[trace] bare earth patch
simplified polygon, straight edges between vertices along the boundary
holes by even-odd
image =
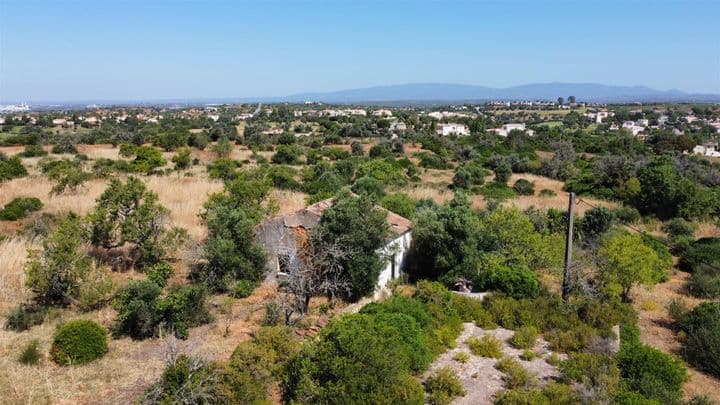
[[[479,405],[492,404],[495,395],[504,390],[503,373],[495,368],[498,359],[477,356],[472,354],[465,342],[471,336],[481,337],[487,335],[494,337],[502,342],[504,355],[515,359],[527,370],[533,374],[539,385],[544,385],[550,380],[558,378],[560,374],[556,367],[547,363],[544,358],[552,353],[548,348],[548,343],[540,338],[532,350],[539,356],[531,361],[522,360],[520,356],[524,350],[514,348],[506,342],[513,336],[514,331],[502,328],[491,330],[485,330],[478,327],[473,323],[465,323],[463,331],[457,341],[457,347],[444,353],[432,364],[425,377],[427,377],[440,368],[447,366],[451,367],[463,385],[467,393],[464,397],[457,398],[451,403],[457,405],[466,405],[475,404]],[[469,360],[464,364],[454,360],[457,352],[464,352],[470,355]],[[565,354],[557,354],[560,359],[567,359]]]

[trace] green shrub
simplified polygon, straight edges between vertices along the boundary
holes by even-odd
[[[679,265],[680,269],[687,272],[692,272],[701,264],[711,265],[714,267],[720,267],[720,238],[701,238],[691,244],[684,253],[680,256]]]
[[[212,318],[206,305],[206,290],[201,286],[194,286],[185,285],[172,288],[165,297],[158,299],[156,309],[164,326],[173,331],[176,336],[185,340],[188,336],[190,327],[206,324],[212,320]]]
[[[450,306],[458,315],[463,322],[474,322],[479,327],[485,329],[493,329],[497,326],[491,314],[485,310],[481,300],[461,295],[454,294],[451,299]]]
[[[365,176],[360,178],[355,181],[351,188],[353,192],[360,195],[364,194],[378,199],[384,196],[385,192],[384,189],[384,185],[378,180],[372,177]]]
[[[25,346],[18,357],[18,361],[23,364],[30,365],[36,364],[40,361],[41,357],[39,346],[40,343],[38,339],[33,339]]]
[[[107,303],[112,300],[113,295],[115,288],[115,284],[109,274],[108,270],[104,267],[92,267],[84,276],[79,288],[77,296],[77,304],[80,309],[84,311],[88,311],[100,308]]]
[[[543,388],[521,389],[513,389],[504,391],[497,394],[494,400],[494,405],[573,405],[582,402],[571,386],[551,381]]]
[[[613,212],[604,207],[594,207],[585,212],[582,222],[583,235],[590,240],[594,240],[608,231],[612,225],[614,217]]]
[[[448,162],[446,157],[438,155],[434,153],[426,152],[420,152],[415,155],[420,159],[419,166],[424,168],[435,169],[443,170],[452,168],[452,165]]]
[[[697,229],[697,225],[691,222],[689,222],[681,218],[675,218],[663,224],[662,229],[670,238],[674,238],[682,236],[692,237]]]
[[[688,292],[695,297],[704,298],[716,298],[720,297],[720,269],[703,264],[696,266],[686,285]]]
[[[555,353],[552,353],[545,358],[545,359],[547,363],[556,367],[560,365],[562,361],[559,356]]]
[[[173,276],[174,272],[174,268],[170,263],[166,262],[161,262],[148,266],[143,269],[147,275],[147,279],[155,283],[161,287],[165,287],[169,279]]]
[[[237,298],[245,298],[251,295],[254,290],[257,286],[257,284],[249,280],[238,280],[233,286],[231,292],[232,297]]]
[[[5,157],[5,155],[0,154],[0,182],[2,182],[16,178],[22,177],[27,175],[28,173],[24,166],[22,164],[21,160],[18,156],[14,156],[10,158]]]
[[[533,383],[534,379],[533,375],[528,371],[515,359],[506,356],[499,360],[495,366],[499,370],[505,374],[503,379],[505,383],[506,388],[511,389],[524,388],[528,387]]]
[[[25,145],[24,151],[18,154],[18,156],[29,158],[30,157],[38,157],[45,156],[49,153],[40,145],[36,144]]]
[[[614,398],[613,403],[617,405],[661,405],[662,403],[656,399],[652,399],[648,398],[641,394],[633,391],[623,391]]]
[[[525,349],[521,355],[519,357],[523,360],[527,361],[531,361],[538,357],[537,353],[536,353],[529,349]]]
[[[703,302],[691,311],[680,318],[678,326],[687,336],[683,346],[682,353],[691,364],[715,376],[720,376],[720,303],[716,302]]]
[[[466,352],[462,351],[458,351],[454,356],[453,359],[458,362],[462,364],[464,364],[468,362],[470,358],[470,355]]]
[[[501,358],[503,354],[502,347],[502,342],[490,335],[485,335],[480,338],[474,336],[469,338],[464,342],[469,348],[473,354],[484,357],[495,358]]]
[[[412,317],[401,314],[348,314],[334,320],[321,331],[317,341],[305,348],[301,355],[293,358],[288,366],[285,391],[288,396],[287,400],[308,403],[405,403],[410,395],[417,404],[416,389],[408,378],[411,372],[419,372],[430,363],[429,350],[420,329]],[[403,386],[398,391],[395,386]]]
[[[281,189],[292,190],[301,190],[301,184],[295,180],[296,171],[292,167],[281,165],[270,167],[267,173],[267,178],[273,186]]]
[[[428,402],[432,405],[447,405],[456,397],[465,395],[466,391],[463,386],[450,367],[445,367],[439,369],[424,382],[425,390],[428,394]]]
[[[689,308],[687,302],[681,298],[675,298],[668,304],[667,309],[669,314],[672,319],[676,321],[679,321],[683,319],[689,311]]]
[[[479,193],[488,199],[494,199],[500,201],[513,198],[516,196],[516,192],[505,184],[501,183],[494,182],[485,185],[479,188]]]
[[[518,195],[534,195],[534,182],[531,182],[525,179],[519,179],[514,183],[513,188]]]
[[[568,360],[562,362],[560,366],[564,381],[582,383],[594,393],[594,398],[600,402],[604,402],[608,401],[617,394],[621,386],[620,371],[614,358],[605,354],[597,353],[573,353]]]
[[[108,349],[107,340],[107,333],[102,327],[93,321],[85,320],[74,320],[61,325],[54,334],[52,346],[50,353],[54,361],[61,365],[81,365],[90,362],[103,356],[107,353]]]
[[[555,191],[548,189],[543,189],[539,192],[539,196],[544,197],[554,197],[557,195]]]
[[[384,196],[379,203],[382,207],[390,211],[408,219],[414,219],[416,210],[416,205],[414,200],[410,197],[403,193],[392,193]]]
[[[622,224],[633,224],[637,223],[640,219],[641,215],[638,210],[632,207],[623,206],[614,211],[615,218]]]
[[[271,158],[272,163],[279,164],[299,164],[300,150],[297,145],[279,145],[277,149],[275,154]]]
[[[147,280],[140,280],[138,281],[132,281],[118,292],[113,302],[113,306],[118,312],[115,322],[112,328],[113,333],[116,337],[126,335],[136,339],[142,339],[154,336],[159,333],[158,328],[160,321],[160,317],[156,310],[157,300],[163,290],[154,282]]]
[[[25,266],[26,281],[25,285],[33,291],[40,302],[50,305],[67,305],[71,298],[77,297],[81,282],[91,268],[91,260],[82,249],[85,242],[83,225],[80,218],[73,214],[69,215],[60,221],[57,227],[43,242],[43,250],[29,250],[28,255],[28,261]]]
[[[672,403],[681,397],[683,384],[688,378],[686,369],[682,361],[649,346],[633,342],[621,344],[621,349],[617,357],[618,364],[622,376],[630,389],[636,391],[649,398],[658,400],[665,403]]]
[[[519,298],[534,297],[538,295],[540,289],[537,275],[531,270],[526,267],[512,267],[501,265],[492,266],[485,274],[485,278],[481,279],[482,283],[482,289],[497,291],[504,293],[513,298]]]
[[[34,197],[15,197],[13,200],[6,204],[0,212],[0,220],[16,220],[24,218],[32,212],[40,210],[43,205],[41,201]]]
[[[588,347],[594,336],[596,336],[595,332],[592,327],[582,323],[580,324],[576,324],[573,328],[568,330],[554,329],[548,331],[544,333],[544,338],[549,344],[551,350],[562,352],[576,352]]]
[[[525,326],[516,331],[509,341],[513,346],[519,349],[531,349],[535,346],[537,339],[537,330],[533,327]]]
[[[506,185],[510,178],[512,174],[512,170],[510,165],[507,161],[503,161],[494,168],[495,179],[495,183],[499,184]]]
[[[219,179],[227,181],[236,178],[237,174],[237,169],[241,166],[239,162],[228,158],[219,158],[208,164],[206,168],[208,173],[208,176],[212,179]]]
[[[263,326],[274,326],[279,325],[284,322],[284,310],[282,304],[276,301],[270,301],[265,304],[265,310],[264,317],[262,323]]]
[[[23,331],[27,330],[33,326],[42,324],[47,313],[47,308],[45,307],[32,304],[20,304],[8,314],[4,326],[5,330]]]

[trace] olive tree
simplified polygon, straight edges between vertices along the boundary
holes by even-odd
[[[95,210],[88,215],[90,240],[94,246],[106,249],[119,248],[129,246],[136,265],[142,267],[160,262],[170,252],[186,241],[187,233],[183,228],[168,227],[168,217],[169,211],[159,203],[157,194],[148,190],[140,179],[130,176],[125,183],[115,178],[97,200]]]

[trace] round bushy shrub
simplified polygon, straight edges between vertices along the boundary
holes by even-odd
[[[50,353],[54,361],[61,365],[80,365],[90,362],[103,356],[108,352],[107,333],[101,326],[94,322],[89,320],[76,320],[65,323],[58,328],[54,335],[52,346]]]
[[[513,346],[519,349],[531,349],[534,347],[537,340],[537,332],[536,328],[529,326],[524,326],[515,332],[513,336],[511,337],[510,342]]]
[[[614,211],[615,216],[620,223],[627,224],[633,224],[639,221],[641,216],[638,210],[632,207],[621,207]]]
[[[484,282],[484,289],[493,290],[502,292],[514,298],[536,297],[539,292],[539,285],[537,277],[535,273],[526,267],[513,268],[506,266],[499,265],[490,269]]]
[[[428,395],[428,402],[432,405],[444,405],[448,404],[456,397],[465,395],[466,391],[454,372],[450,367],[446,366],[438,370],[425,381],[424,385]]]
[[[535,184],[525,179],[519,179],[513,184],[513,189],[520,195],[534,195],[534,190]]]
[[[588,239],[592,239],[607,232],[611,227],[614,216],[611,210],[604,207],[598,207],[596,208],[592,208],[585,213],[582,223],[582,227],[585,235]]]

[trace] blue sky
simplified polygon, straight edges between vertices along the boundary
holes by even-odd
[[[559,81],[648,86],[662,90],[676,88],[689,92],[720,93],[720,1],[580,1],[369,1],[224,1],[0,0],[0,101],[143,100],[171,98],[275,96],[311,91],[326,91],[378,85],[423,82],[463,83],[502,87],[529,83]]]

